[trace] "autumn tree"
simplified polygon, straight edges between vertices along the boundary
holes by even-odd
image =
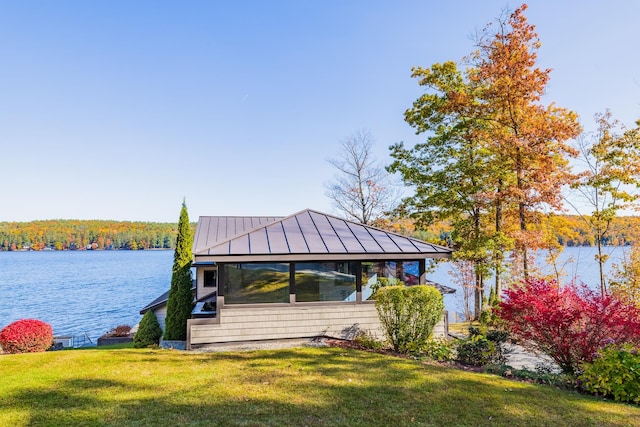
[[[405,113],[405,120],[416,129],[416,134],[428,134],[425,141],[407,149],[401,142],[390,147],[393,163],[388,167],[389,171],[400,175],[404,183],[415,188],[415,194],[403,200],[401,208],[417,219],[418,225],[424,228],[436,221],[450,220],[453,230],[452,237],[456,249],[455,258],[473,263],[474,275],[474,307],[476,317],[480,312],[488,261],[488,242],[490,238],[483,223],[484,218],[491,207],[486,195],[491,189],[494,178],[489,167],[491,154],[486,148],[483,138],[483,121],[478,119],[474,113],[477,96],[476,89],[453,61],[435,65],[427,69],[415,66],[412,75],[426,91]]]
[[[528,23],[524,15],[527,5],[523,4],[508,17],[504,16],[498,20],[496,31],[490,24],[481,32],[477,39],[478,50],[471,55],[470,80],[480,87],[478,115],[486,120],[486,140],[489,149],[497,158],[502,170],[508,173],[509,179],[502,181],[497,190],[504,201],[515,208],[519,231],[515,236],[517,250],[522,258],[523,274],[526,279],[530,271],[528,249],[537,249],[540,244],[539,236],[530,232],[528,225],[532,212],[544,206],[559,209],[562,205],[562,187],[573,182],[576,177],[570,173],[568,158],[577,156],[577,152],[566,142],[579,135],[580,129],[576,113],[559,107],[552,103],[546,106],[541,103],[552,70],[536,68],[537,52],[541,45],[534,26]]]
[[[553,276],[557,283],[561,283],[563,277],[566,273],[564,270],[565,265],[559,265],[559,257],[563,250],[563,243],[568,239],[575,240],[578,235],[577,231],[572,228],[572,222],[565,216],[551,212],[544,215],[540,215],[541,219],[535,223],[535,227],[539,229],[542,237],[542,248],[546,253],[545,261],[547,265],[552,266]]]
[[[612,222],[620,210],[631,207],[638,199],[638,194],[634,194],[632,190],[640,188],[640,121],[637,122],[638,127],[628,130],[618,121],[612,118],[611,113],[608,109],[605,113],[595,115],[598,130],[594,133],[582,135],[577,140],[581,158],[586,167],[579,181],[574,185],[592,210],[590,216],[581,216],[593,231],[597,251],[596,260],[599,264],[601,292],[606,293],[606,281],[604,273],[604,266],[609,256],[603,253],[602,248],[604,241],[611,229]]]
[[[528,24],[523,14],[526,9],[525,4],[510,15],[499,19],[496,32],[490,24],[477,38],[478,49],[466,59],[468,67],[462,72],[454,62],[433,65],[427,69],[415,67],[412,74],[426,90],[405,113],[405,120],[416,129],[416,134],[426,134],[426,141],[409,148],[400,143],[390,147],[394,161],[387,170],[400,174],[404,182],[415,189],[415,194],[404,200],[403,207],[424,223],[447,219],[453,225],[459,258],[474,262],[476,270],[476,313],[484,290],[484,278],[490,265],[494,271],[496,295],[500,295],[505,253],[510,252],[513,243],[522,260],[524,277],[529,275],[529,249],[540,247],[540,236],[528,226],[536,211],[544,207],[559,208],[562,202],[561,187],[575,179],[569,169],[568,158],[577,153],[565,142],[580,133],[576,114],[553,105],[545,106],[540,102],[549,78],[550,70],[541,70],[535,66],[540,43],[532,25]]]
[[[475,313],[472,309],[471,305],[476,292],[475,282],[476,274],[476,270],[473,262],[461,259],[454,262],[449,273],[453,282],[463,291],[460,293],[456,293],[456,295],[460,300],[460,306],[462,310],[462,314],[465,320],[470,321],[475,317]]]
[[[326,195],[331,199],[335,208],[341,212],[349,219],[365,224],[369,224],[373,221],[380,218],[384,213],[392,208],[396,194],[390,182],[388,174],[383,167],[378,165],[373,153],[374,139],[368,130],[360,130],[341,141],[342,152],[336,157],[327,161],[338,170],[333,181],[327,185]]]
[[[616,264],[612,264],[612,270],[613,276],[609,284],[611,293],[621,299],[640,308],[640,246],[633,246],[629,253],[625,253],[622,261],[620,265]]]
[[[190,227],[186,203],[183,201],[178,224],[178,232],[174,257],[170,290],[168,296],[164,336],[164,340],[186,340],[186,333],[187,321],[190,317],[193,306],[192,279],[191,271],[193,238]]]

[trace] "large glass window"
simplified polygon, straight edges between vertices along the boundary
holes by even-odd
[[[296,302],[337,301],[356,301],[356,271],[354,262],[319,262],[315,263],[295,263],[295,276]]]
[[[226,264],[225,269],[224,298],[226,304],[282,303],[289,303],[289,263],[244,263],[242,264]]]
[[[381,286],[394,285],[402,283],[409,285],[414,285],[419,284],[419,261],[384,261],[382,262],[362,262],[362,299],[367,300],[372,299],[376,289]]]

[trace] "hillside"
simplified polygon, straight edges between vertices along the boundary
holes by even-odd
[[[0,222],[0,251],[28,249],[35,250],[51,249],[55,250],[108,249],[169,249],[174,248],[177,230],[177,223],[136,222],[122,221],[90,220],[43,220],[27,222]]]

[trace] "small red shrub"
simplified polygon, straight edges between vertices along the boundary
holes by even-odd
[[[506,324],[512,336],[523,341],[524,345],[541,352],[552,358],[564,372],[574,373],[582,362],[591,362],[600,348],[612,343],[640,343],[640,309],[624,302],[611,295],[602,295],[589,289],[584,285],[578,286],[574,284],[560,286],[554,281],[547,281],[540,279],[531,279],[519,286],[504,292],[505,300],[501,303],[497,314]]]
[[[39,320],[33,319],[23,319],[11,323],[0,331],[0,345],[5,353],[12,353],[43,352],[50,348],[53,342],[53,331],[49,324]]]
[[[112,329],[108,332],[107,332],[106,336],[113,337],[126,337],[130,335],[131,330],[131,326],[127,325],[118,325],[118,326]]]

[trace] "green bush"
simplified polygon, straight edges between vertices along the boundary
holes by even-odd
[[[383,343],[377,339],[369,333],[365,331],[359,331],[354,340],[355,343],[364,348],[376,351],[380,351],[383,347]]]
[[[499,308],[500,300],[495,292],[494,288],[491,288],[489,298],[483,298],[482,306],[482,310],[480,314],[479,320],[482,325],[487,326],[497,326],[499,319],[496,313]]]
[[[598,356],[590,363],[582,364],[583,372],[578,378],[588,392],[605,396],[612,396],[617,401],[640,403],[640,357],[638,349],[629,343],[621,346],[609,345],[598,351]]]
[[[144,315],[140,323],[136,334],[133,341],[134,347],[138,348],[147,347],[160,344],[158,343],[162,335],[162,330],[155,314],[152,310],[148,310]]]
[[[445,338],[435,338],[427,341],[421,350],[421,354],[422,354],[432,360],[446,362],[454,360],[456,355],[455,350],[453,343]]]
[[[456,344],[457,360],[464,364],[475,366],[500,365],[506,362],[507,351],[504,345],[508,338],[508,334],[503,331],[496,330],[482,331],[480,328],[470,327],[468,337],[457,342]]]
[[[443,298],[439,291],[435,287],[424,285],[410,287],[400,286],[390,286],[382,287],[377,290],[375,304],[386,338],[395,351],[405,353],[409,352],[425,344],[432,334],[434,327],[441,318],[444,309]]]

